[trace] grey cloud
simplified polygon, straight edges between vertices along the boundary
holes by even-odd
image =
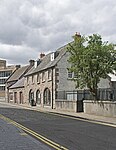
[[[38,52],[33,49],[26,46],[13,46],[4,44],[0,44],[0,52],[2,51],[4,52],[0,54],[0,57],[5,59],[9,60],[9,63],[12,64],[22,64],[29,63],[27,62],[31,59],[36,59],[37,55],[38,57],[39,52]]]
[[[116,42],[115,39],[116,27],[115,29],[116,19],[116,1],[114,0],[84,0],[85,1],[79,0],[38,0],[0,0],[0,38],[1,46],[3,46],[5,50],[3,51],[0,47],[0,52],[2,52],[2,56],[0,53],[0,57],[3,56],[12,61],[9,62],[18,62],[23,63],[27,62],[27,59],[32,56],[34,58],[41,52],[53,51],[57,48],[67,43],[72,40],[72,36],[76,31],[82,33],[80,34],[86,35],[96,33],[101,34],[105,40],[109,40],[111,42]],[[11,53],[11,49],[13,49],[13,53]]]

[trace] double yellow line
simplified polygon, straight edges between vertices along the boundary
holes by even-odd
[[[21,129],[27,133],[35,137],[45,143],[50,146],[56,150],[68,150],[68,149],[54,142],[39,134],[29,129],[14,121],[0,114],[0,118],[12,124]]]

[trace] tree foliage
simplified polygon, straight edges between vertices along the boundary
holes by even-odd
[[[113,72],[116,68],[116,52],[114,44],[109,43],[107,42],[103,42],[101,36],[96,34],[86,37],[78,35],[77,33],[73,36],[74,42],[70,43],[68,47],[68,52],[70,53],[70,57],[68,61],[72,64],[71,65],[70,71],[74,72],[76,74],[76,78],[72,79],[75,81],[78,88],[83,88],[87,87],[94,96],[96,100],[97,98],[97,93],[98,83],[99,83],[101,78],[107,78],[108,74]]]

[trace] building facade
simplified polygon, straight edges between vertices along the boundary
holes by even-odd
[[[18,103],[16,104],[25,103],[24,98],[24,75],[31,69],[34,64],[34,60],[30,60],[29,63],[31,64],[24,66],[21,67],[21,66],[16,70],[12,74],[8,79],[6,82],[6,102],[13,103]]]
[[[84,97],[85,99],[88,97],[87,89],[88,90],[85,86],[84,91],[84,96],[83,98],[83,94],[81,89],[76,89],[75,86],[75,82],[71,80],[76,77],[74,73],[69,71],[70,65],[68,61],[70,55],[67,51],[67,45],[58,49],[54,52],[52,52],[46,55],[44,54],[40,54],[40,56],[35,62],[31,61],[30,67],[28,66],[24,66],[17,70],[7,81],[7,101],[9,102],[21,104],[26,104],[35,106],[39,108],[40,107],[55,109],[72,111],[76,112],[78,111],[82,111],[82,103],[79,102],[83,100]],[[105,79],[101,79],[99,84],[98,85],[99,89],[109,89],[116,87],[116,81],[115,79],[116,75],[108,75],[108,78]],[[109,91],[105,90],[105,95],[109,99],[111,94],[110,90]],[[104,92],[103,90],[101,90],[101,98],[104,98],[103,92]]]
[[[67,51],[67,46],[65,46],[55,51],[57,52],[50,53],[45,56],[41,58],[41,55],[40,57],[37,61],[33,67],[25,76],[24,90],[25,92],[24,97],[25,101],[27,104],[31,104],[31,100],[33,100],[37,107],[48,107],[54,109],[61,109],[74,111],[78,111],[77,104],[77,93],[71,92],[74,91],[78,91],[75,87],[75,82],[71,79],[75,76],[74,73],[70,72],[68,69],[70,66],[69,62],[67,61],[70,55]],[[106,88],[107,89],[111,88],[111,79],[110,77],[106,79],[101,79],[100,84],[99,82],[98,86],[100,89]],[[78,100],[82,100],[83,98],[82,96],[78,96]]]
[[[12,73],[13,72],[14,72],[17,67],[18,66],[12,66],[14,65],[10,66],[6,66],[6,60],[0,60],[0,97],[1,101],[3,99],[5,99],[5,83],[6,81]]]

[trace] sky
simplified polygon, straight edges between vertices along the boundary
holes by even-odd
[[[28,64],[29,59],[34,59],[36,60],[39,56],[41,52],[46,54],[55,50],[72,41],[72,37],[77,31],[81,34],[86,36],[94,34],[100,34],[104,41],[109,41],[109,43],[116,43],[116,37],[115,39],[116,29],[116,0],[0,0],[0,59],[6,59],[8,64],[22,64],[20,65]]]

